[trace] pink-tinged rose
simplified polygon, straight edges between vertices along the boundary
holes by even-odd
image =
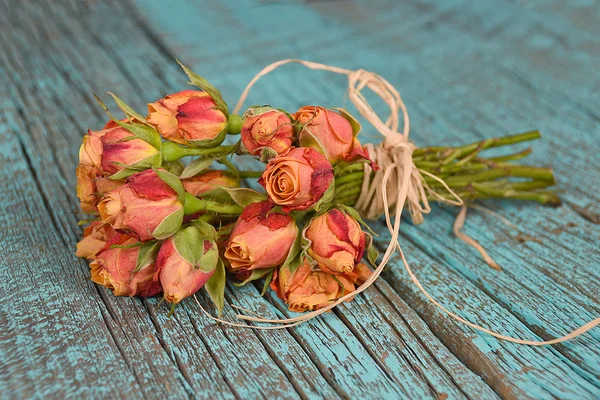
[[[270,198],[274,203],[282,207],[285,213],[295,210],[305,210],[314,205],[332,185],[334,178],[333,168],[324,156],[311,148],[291,148],[273,159],[267,164],[264,172],[258,182],[264,187]]]
[[[151,257],[146,258],[138,271],[134,272],[137,264],[141,246],[131,246],[137,244],[137,239],[124,234],[116,233],[106,244],[103,249],[98,252],[90,264],[92,281],[111,289],[116,296],[135,296],[148,297],[153,296],[161,292],[161,288],[159,283],[154,281],[153,278],[156,271],[154,259]]]
[[[217,246],[212,237],[206,236],[195,226],[190,226],[164,241],[157,256],[157,272],[154,280],[159,280],[163,290],[165,299],[171,303],[177,303],[197,292],[213,275],[219,259]],[[213,235],[217,235],[211,227]]]
[[[111,124],[106,124],[109,128],[98,131],[94,131],[88,130],[88,134],[84,138],[79,152],[80,164],[95,167],[97,176],[110,176],[130,166],[134,166],[138,167],[143,166],[149,168],[160,165],[161,158],[159,150],[149,143],[141,139],[127,139],[135,136],[130,131],[118,125],[115,127]]]
[[[232,174],[228,172],[220,170],[210,170],[201,173],[190,178],[182,179],[183,186],[185,191],[197,197],[200,197],[209,195],[219,187],[235,188],[240,186],[239,180]]]
[[[248,271],[279,266],[286,260],[299,233],[293,217],[273,211],[271,206],[266,202],[252,203],[243,210],[225,246],[225,256],[230,264],[230,270],[238,274],[242,274]]]
[[[89,259],[93,258],[105,245],[111,238],[117,234],[111,226],[100,221],[94,221],[84,229],[84,236],[77,244],[76,256]]]
[[[304,125],[299,134],[299,142],[301,146],[313,148],[325,155],[333,165],[341,161],[355,161],[360,158],[369,159],[368,154],[356,138],[352,125],[345,116],[335,111],[315,106],[305,106],[299,110],[293,115],[294,119]]]
[[[319,263],[321,269],[326,272],[333,274],[339,274],[352,272],[357,264],[361,261],[365,248],[365,240],[366,234],[362,231],[358,222],[347,214],[337,209],[331,209],[326,213],[312,219],[305,231],[304,236],[311,242],[308,250],[308,254]]]
[[[80,201],[80,207],[83,212],[90,214],[96,214],[98,213],[97,209],[98,199],[95,182],[96,176],[96,167],[81,164],[77,167],[76,172],[77,181],[76,194]]]
[[[252,108],[244,114],[241,132],[241,140],[248,153],[255,156],[261,156],[262,151],[268,148],[272,150],[275,154],[280,154],[291,147],[294,139],[294,130],[289,117],[283,112],[269,108],[267,112],[260,112],[260,108],[255,109],[260,113],[255,114]]]
[[[215,102],[207,92],[191,90],[186,90],[166,96],[159,101],[148,104],[148,114],[147,121],[156,127],[160,134],[167,140],[185,145],[198,146],[215,146],[221,143],[225,137],[227,124],[227,117],[222,111],[218,110]]]
[[[104,223],[110,223],[115,230],[128,233],[137,236],[140,240],[145,241],[153,239],[165,239],[178,231],[182,223],[184,214],[183,205],[179,199],[178,193],[163,181],[158,175],[156,171],[151,169],[133,175],[128,178],[123,186],[107,194],[97,206]],[[161,170],[165,175],[167,171]]]
[[[275,272],[270,286],[276,293],[288,306],[291,311],[295,312],[312,311],[328,306],[339,298],[355,291],[355,284],[360,284],[370,277],[370,270],[363,264],[358,265],[355,273],[338,275],[332,275],[318,269],[313,270],[306,258],[293,273],[289,268],[283,268]]]

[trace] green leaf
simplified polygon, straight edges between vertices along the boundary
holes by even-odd
[[[269,162],[270,160],[278,155],[276,151],[269,147],[264,147],[261,151],[260,157],[260,161],[265,164]]]
[[[108,179],[117,181],[118,180],[122,180],[130,176],[139,172],[140,172],[140,170],[128,168],[125,168],[108,177]]]
[[[183,185],[180,179],[175,175],[163,169],[154,168],[154,170],[160,179],[170,187],[178,194],[179,199],[183,204],[184,198],[185,193]]]
[[[272,282],[274,271],[274,269],[272,269],[266,276],[263,288],[261,292],[261,296],[264,296],[269,287],[271,282]]]
[[[151,264],[155,259],[161,244],[161,242],[157,241],[149,241],[141,244],[134,272],[137,272]]]
[[[128,117],[132,117],[140,121],[141,122],[146,123],[145,117],[138,113],[132,108],[122,100],[113,93],[111,92],[107,92],[114,100],[118,106]]]
[[[287,257],[283,264],[283,266],[287,266],[291,264],[301,251],[302,249],[302,242],[301,238],[302,236],[301,232],[297,232],[297,235],[291,247]]]
[[[352,207],[345,205],[339,204],[335,206],[356,220],[362,225],[367,228],[367,229],[372,235],[377,236],[378,236],[362,218],[356,209]]]
[[[177,60],[177,61],[184,71],[190,80],[190,83],[198,87],[209,94],[215,102],[218,109],[224,113],[227,118],[229,114],[228,111],[228,107],[226,103],[225,103],[219,90],[213,86],[205,79],[191,70],[187,67]]]
[[[334,196],[335,192],[335,182],[333,179],[329,187],[318,201],[314,205],[313,207],[316,212],[319,213],[328,209]]]
[[[224,294],[226,281],[226,277],[224,265],[220,258],[214,273],[205,285],[207,292],[211,298],[218,310],[218,314],[221,316],[224,305]]]
[[[339,112],[350,124],[352,128],[354,138],[355,137],[356,137],[360,131],[361,130],[361,126],[359,122],[346,110],[342,108],[331,108],[334,110]]]
[[[188,140],[188,142],[192,147],[199,148],[210,148],[219,146],[223,142],[226,137],[227,132],[227,128],[223,129],[216,137],[212,139],[196,140]]]
[[[273,266],[273,268],[269,268],[257,269],[252,271],[251,274],[247,279],[240,283],[238,282],[234,283],[235,286],[240,287],[245,285],[250,282],[260,279],[268,274],[273,272],[274,268]]]
[[[162,167],[173,174],[179,177],[186,167],[184,163],[182,161],[178,160],[177,161],[171,162],[164,162],[162,163]]]
[[[251,189],[245,188],[229,188],[221,186],[219,188],[227,192],[231,199],[237,204],[243,207],[245,207],[253,203],[260,202],[266,200],[267,196]]]
[[[154,238],[161,240],[165,239],[176,233],[180,228],[182,224],[184,215],[183,206],[182,208],[173,213],[164,219],[152,233],[151,233]]]
[[[201,156],[190,163],[183,171],[180,176],[181,179],[191,178],[192,177],[207,169],[212,164],[215,159],[211,157]]]
[[[371,243],[368,247],[367,253],[367,257],[372,266],[375,266],[376,264],[377,259],[379,255],[377,251],[373,245]]]
[[[204,254],[204,239],[196,226],[191,226],[177,232],[173,238],[175,247],[182,257],[195,267],[197,265]]]

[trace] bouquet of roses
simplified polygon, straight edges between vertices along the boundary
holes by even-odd
[[[126,117],[118,120],[98,98],[111,120],[99,131],[89,131],[83,138],[77,170],[77,191],[82,210],[93,218],[82,221],[86,226],[76,254],[90,260],[91,280],[112,290],[116,296],[154,296],[162,293],[165,300],[175,305],[205,287],[220,312],[224,303],[224,291],[227,274],[241,285],[263,279],[265,292],[270,287],[294,312],[329,308],[375,277],[392,252],[387,250],[381,265],[375,266],[378,255],[372,243],[372,233],[362,218],[373,219],[385,213],[390,224],[390,210],[401,214],[404,202],[412,201],[410,210],[416,223],[422,222],[417,205],[429,200],[461,204],[479,199],[498,198],[524,199],[552,205],[561,203],[556,194],[543,189],[555,183],[551,169],[514,164],[532,150],[488,158],[481,156],[483,150],[539,138],[537,131],[455,147],[414,148],[408,141],[386,142],[379,148],[361,145],[357,137],[362,127],[350,113],[342,109],[307,105],[292,113],[269,106],[251,106],[241,116],[230,112],[219,91],[198,75],[183,66],[192,84],[200,89],[176,92],[148,105],[147,117],[136,112],[115,95],[111,95]],[[256,177],[264,192],[241,186]],[[246,170],[250,162],[239,162],[244,155],[263,167]],[[223,145],[227,135],[239,135],[241,139],[235,144]],[[400,148],[400,157],[382,150]],[[400,161],[408,154],[410,169]],[[395,186],[386,185],[390,178],[400,182]],[[371,122],[371,114],[361,112]]]

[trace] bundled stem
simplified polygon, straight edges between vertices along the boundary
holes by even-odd
[[[442,178],[449,187],[465,201],[473,201],[478,199],[507,198],[536,201],[543,204],[555,206],[560,205],[560,199],[555,193],[542,189],[556,184],[552,169],[511,163],[521,159],[532,153],[531,148],[512,154],[488,158],[481,157],[480,153],[486,149],[514,144],[540,138],[539,130],[525,133],[498,138],[487,139],[459,147],[426,147],[416,149],[413,153],[413,161],[416,167]],[[362,165],[356,164],[349,167],[335,177],[336,187],[334,201],[353,207],[359,196],[364,175],[364,169]],[[438,181],[425,176],[425,183],[435,189],[443,187]],[[519,181],[509,181],[509,177],[519,178]]]

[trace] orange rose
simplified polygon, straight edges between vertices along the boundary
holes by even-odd
[[[283,211],[287,213],[293,210],[304,210],[309,208],[319,201],[332,184],[334,179],[333,168],[324,156],[310,148],[291,148],[273,159],[267,164],[264,172],[258,182],[263,186],[274,203],[281,206]]]
[[[185,191],[197,197],[210,196],[219,186],[233,188],[239,187],[239,179],[230,173],[222,170],[209,170],[201,173],[190,178],[183,179],[182,181]]]
[[[357,128],[353,130],[353,124],[349,123],[349,119],[353,119],[348,115],[343,115],[337,112],[320,107],[314,106],[305,106],[299,110],[293,115],[294,119],[304,125],[299,134],[299,142],[301,147],[310,147],[315,149],[326,156],[331,163],[335,164],[341,161],[352,161],[359,157],[369,159],[368,155],[355,137],[360,128],[354,120],[353,122]]]
[[[265,149],[271,149],[275,154],[280,154],[291,147],[294,139],[294,130],[289,117],[283,112],[267,107],[250,108],[244,115],[241,131],[241,140],[248,153],[255,156],[260,156]]]
[[[368,278],[371,272],[365,264],[358,264],[354,273],[335,276],[320,270],[313,270],[306,258],[293,273],[288,267],[275,272],[270,286],[288,306],[290,310],[294,312],[313,311],[327,306],[342,296],[355,291],[355,284],[360,284]]]
[[[304,236],[311,241],[308,254],[318,262],[322,270],[332,274],[336,274],[352,272],[354,268],[361,260],[363,256],[365,248],[365,234],[362,230],[358,222],[347,214],[337,209],[331,209],[326,213],[312,219],[305,231]]]
[[[123,184],[117,180],[110,180],[106,178],[129,167],[140,168],[149,168],[160,165],[161,161],[160,151],[151,144],[140,139],[122,140],[135,136],[130,132],[111,120],[101,131],[89,131],[83,139],[79,154],[80,163],[76,169],[77,181],[77,195],[80,200],[81,209],[86,213],[97,214],[97,205],[102,196]]]
[[[215,242],[210,236],[206,236],[201,229],[195,226],[190,226],[164,241],[158,253],[156,262],[157,270],[154,280],[159,280],[164,292],[164,298],[171,303],[177,303],[197,292],[213,275],[219,259],[219,253]],[[213,237],[217,235],[214,228],[210,227]]]
[[[184,214],[183,205],[179,199],[178,193],[163,181],[155,170],[150,169],[133,175],[128,178],[123,186],[107,194],[98,205],[98,209],[102,218],[103,222],[111,224],[114,229],[118,231],[128,232],[144,241],[154,239],[165,239],[178,231],[182,223]],[[161,170],[165,174],[169,174],[165,171]]]
[[[100,221],[94,221],[84,229],[84,236],[77,244],[76,256],[79,257],[90,259],[103,248],[110,239],[117,234],[111,226]]]
[[[101,251],[95,256],[90,264],[92,281],[111,289],[116,296],[136,296],[149,297],[158,294],[161,290],[160,284],[154,281],[153,277],[156,271],[153,257],[145,257],[143,260],[137,260],[140,255],[141,246],[130,247],[138,242],[135,238],[122,234],[116,234],[109,240]],[[138,261],[141,261],[141,269],[134,273]]]
[[[212,97],[205,91],[185,90],[167,96],[159,101],[148,104],[148,122],[155,126],[161,135],[167,140],[186,145],[204,147],[217,146],[225,139],[227,124],[227,118],[225,114],[216,108],[216,104]]]
[[[238,274],[253,270],[279,266],[286,260],[299,233],[294,220],[291,216],[272,211],[270,206],[265,202],[251,204],[244,209],[237,222],[225,246],[225,256],[230,264],[230,269]]]

